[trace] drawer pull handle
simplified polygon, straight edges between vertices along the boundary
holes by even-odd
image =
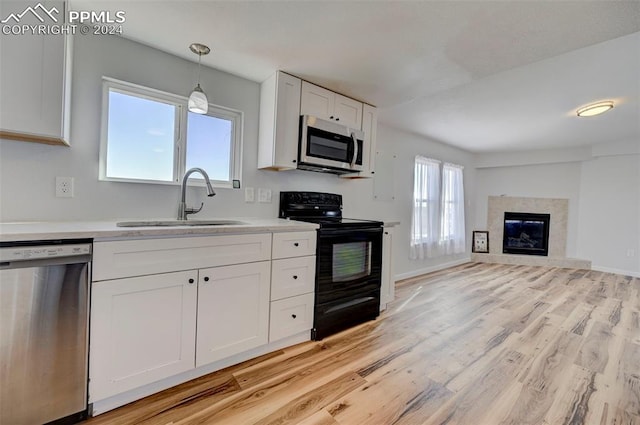
[[[294,320],[297,316],[296,315],[296,314],[293,314],[291,315]]]
[[[299,278],[298,277],[297,275],[293,275],[293,279],[295,280]]]
[[[188,281],[189,284],[193,284],[194,283],[194,279],[192,278],[191,277]]]
[[[296,241],[294,244],[295,247],[298,247],[299,245],[298,241],[297,243]]]
[[[207,282],[211,279],[207,276],[205,276],[204,279],[205,282]]]

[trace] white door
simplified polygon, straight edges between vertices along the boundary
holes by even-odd
[[[90,339],[90,403],[194,368],[197,284],[197,271],[186,271],[96,282],[92,284]]]
[[[271,261],[225,266],[200,270],[199,275],[198,316],[196,363],[198,367],[236,354],[267,343],[269,326],[270,278]]]

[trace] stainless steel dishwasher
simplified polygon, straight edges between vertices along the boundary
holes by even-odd
[[[1,243],[0,251],[0,424],[29,425],[48,423],[74,423],[87,417],[89,271],[91,256],[91,241],[77,241],[54,241],[35,243]]]

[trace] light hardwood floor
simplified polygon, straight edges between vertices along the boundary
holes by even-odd
[[[395,302],[378,319],[320,341],[297,345],[206,376],[91,419],[86,424],[296,424],[309,425],[465,424],[474,425],[522,424],[569,425],[588,424],[601,425],[640,424],[640,279],[587,270],[470,263],[398,283]]]

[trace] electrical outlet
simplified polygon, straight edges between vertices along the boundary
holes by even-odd
[[[74,197],[74,177],[61,177],[57,176],[56,179],[56,197],[65,198],[70,198]]]
[[[272,193],[271,189],[262,188],[258,188],[258,202],[263,203],[271,203],[272,201]]]
[[[254,188],[252,187],[246,187],[245,190],[245,202],[248,203],[253,203],[255,200],[255,195]]]
[[[635,250],[633,249],[627,249],[627,254],[626,252],[627,257],[634,257],[635,255]]]

